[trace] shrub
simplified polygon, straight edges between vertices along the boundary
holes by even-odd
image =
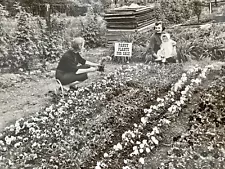
[[[10,43],[10,47],[8,53],[8,58],[7,56],[8,61],[6,64],[13,70],[18,70],[16,69],[22,68],[26,70],[29,70],[32,64],[32,62],[37,54],[38,50],[37,50],[36,46],[31,39],[32,35],[29,23],[29,18],[31,17],[28,13],[21,11],[18,15],[18,23],[16,31],[14,35],[14,37]]]
[[[8,19],[5,18],[8,16],[8,12],[5,8],[5,7],[0,4],[0,66],[3,67],[8,66],[4,63],[7,61],[6,57],[8,53],[7,54],[8,50],[8,46],[9,36],[5,29],[4,28],[4,21]]]
[[[161,0],[160,2],[159,0],[159,5],[156,6],[155,12],[156,18],[157,18],[164,21],[166,20],[167,21],[170,23],[180,23],[190,18],[191,16],[191,14],[190,9],[188,5],[188,1],[186,0],[175,0],[169,1]]]
[[[94,48],[107,45],[106,44],[106,40],[105,36],[106,32],[106,26],[105,22],[101,16],[95,13],[91,10],[90,10],[83,21],[82,22],[82,29],[81,36],[85,39],[85,43],[87,48]]]
[[[198,20],[198,24],[200,20],[200,16],[202,12],[202,2],[199,0],[194,0],[192,1],[191,1],[190,5],[194,16],[195,15],[196,15]]]
[[[47,61],[56,61],[64,51],[63,48],[63,43],[64,37],[63,39],[64,34],[65,34],[63,30],[65,30],[65,21],[61,20],[61,21],[56,19],[56,16],[52,16],[51,23],[50,21],[51,28],[50,30],[48,29],[47,24],[45,20],[41,20],[41,18],[38,18],[37,20],[39,27],[40,31],[41,29],[38,39],[36,39],[36,45],[37,45],[40,52],[40,56],[39,56],[43,63],[44,63]]]
[[[181,29],[180,27],[172,31],[173,38],[177,41],[177,47],[180,54],[183,58],[199,60],[206,58],[209,58],[213,60],[222,60],[224,61],[225,52],[224,48],[225,44],[225,38],[222,32],[224,32],[225,30],[223,26],[219,25],[212,25],[211,29],[207,28],[208,29],[191,28]]]

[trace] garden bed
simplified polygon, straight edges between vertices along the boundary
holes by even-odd
[[[0,136],[0,164],[1,168],[64,168],[105,168],[118,169],[124,167],[137,168],[149,165],[144,162],[153,157],[155,153],[165,142],[163,141],[171,124],[178,120],[183,111],[192,114],[188,108],[194,109],[195,102],[202,101],[197,98],[206,92],[207,87],[216,79],[205,79],[209,72],[209,68],[189,68],[188,72],[179,64],[166,65],[164,68],[156,64],[147,65],[139,64],[134,66],[127,65],[120,68],[114,73],[110,73],[101,80],[94,83],[87,87],[68,93],[64,100],[56,95],[53,104],[45,109],[30,117],[23,119],[19,119],[15,124],[10,126],[5,129]],[[164,159],[164,166],[169,165],[169,159],[173,158],[172,155]],[[194,95],[194,99],[190,100],[191,96],[196,90],[200,95]],[[207,81],[204,85],[203,90],[200,88],[202,80]],[[220,79],[221,74],[214,72],[214,74]],[[174,146],[177,142],[174,138],[173,142]]]

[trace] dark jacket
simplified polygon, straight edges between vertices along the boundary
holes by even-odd
[[[79,52],[75,52],[71,50],[68,50],[67,52],[63,54],[62,58],[61,58],[57,67],[57,70],[60,70],[66,72],[75,72],[77,71],[79,67],[78,66],[79,63],[83,65],[86,63],[86,60],[80,56]]]
[[[147,54],[149,54],[153,55],[155,53],[156,55],[159,49],[160,49],[160,45],[162,44],[161,38],[161,34],[159,33],[155,33],[150,37],[149,44],[147,51]]]

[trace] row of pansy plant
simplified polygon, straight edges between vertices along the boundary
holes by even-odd
[[[70,137],[69,139],[73,137],[77,132],[73,126],[67,128],[68,123],[76,123],[76,118],[81,115],[85,120],[87,113],[93,113],[95,108],[94,104],[97,102],[104,102],[106,98],[105,97],[105,92],[115,88],[121,87],[125,87],[121,80],[116,77],[111,73],[103,78],[100,82],[94,83],[87,87],[80,88],[76,91],[69,93],[67,98],[61,98],[57,104],[46,107],[44,111],[37,112],[36,115],[31,116],[27,119],[22,118],[18,120],[13,124],[5,128],[4,132],[0,134],[0,149],[3,153],[6,152],[12,151],[10,156],[14,155],[18,159],[10,159],[0,155],[0,168],[1,166],[1,161],[3,166],[13,167],[17,164],[23,167],[23,163],[31,160],[35,160],[39,158],[43,158],[43,168],[47,162],[54,163],[56,160],[53,161],[54,157],[48,159],[44,159],[41,154],[42,154],[44,149],[46,149],[46,154],[51,154],[50,150],[57,151],[60,149],[69,148],[69,144],[75,143],[76,145],[76,140],[72,139],[70,143],[65,138],[65,130],[69,130]],[[60,139],[63,145],[60,147],[50,141],[51,139],[54,140],[54,138]],[[25,148],[31,149],[32,152],[26,152]],[[77,156],[76,152],[74,156]],[[71,165],[76,163],[73,164],[71,161]]]
[[[141,117],[141,124],[134,124],[134,128],[123,133],[121,141],[117,144],[112,147],[108,153],[105,151],[104,156],[101,161],[97,162],[95,169],[111,168],[114,167],[109,164],[113,161],[111,158],[125,150],[127,151],[131,151],[130,155],[124,159],[124,165],[121,169],[130,169],[138,167],[134,165],[133,161],[139,161],[140,165],[144,165],[145,161],[145,156],[153,150],[159,144],[161,129],[165,126],[171,123],[175,115],[179,114],[179,112],[188,100],[192,96],[192,92],[195,88],[195,87],[199,85],[206,76],[209,69],[210,70],[208,66],[202,69],[198,67],[192,68],[188,72],[183,74],[180,80],[175,84],[164,98],[157,98],[158,104],[156,105],[152,105],[149,109],[145,109],[146,116]],[[148,123],[152,122],[152,114],[155,118],[156,114],[159,116],[163,114],[168,114],[168,117],[162,116],[163,118],[160,119],[155,126],[151,126],[149,129]],[[187,76],[189,74],[194,74],[199,71],[199,75],[194,79],[188,79]],[[181,96],[176,100],[175,99],[177,95]],[[162,113],[162,111],[169,112],[167,113]],[[167,110],[165,111],[164,107],[167,107]],[[187,82],[190,80],[189,85]]]
[[[76,133],[73,128],[66,128],[68,124],[76,119],[78,114],[84,113],[84,118],[87,111],[82,110],[82,105],[85,105],[86,107],[93,108],[93,104],[99,101],[104,102],[106,98],[105,97],[105,91],[109,91],[114,88],[125,87],[126,81],[132,80],[132,76],[126,76],[131,72],[136,73],[141,75],[139,71],[144,71],[141,69],[151,69],[151,67],[140,64],[141,65],[129,66],[125,69],[121,68],[114,73],[107,75],[104,79],[99,82],[95,83],[88,87],[81,88],[77,91],[70,93],[66,99],[61,99],[56,105],[52,105],[46,108],[45,111],[38,112],[36,116],[32,116],[27,119],[20,119],[16,121],[15,125],[8,126],[2,135],[0,133],[0,137],[3,138],[0,142],[0,148],[2,152],[12,151],[10,157],[17,156],[15,160],[8,159],[3,156],[1,156],[0,160],[8,166],[14,166],[14,163],[21,163],[21,167],[25,161],[30,161],[42,158],[43,164],[47,162],[47,160],[51,161],[56,158],[54,157],[46,159],[42,156],[43,150],[50,154],[54,151],[64,152],[63,150],[68,147],[69,140],[62,139],[65,137],[65,129],[70,131],[70,135],[74,135]],[[51,138],[53,140],[56,138],[61,140],[62,144],[61,148],[54,143],[51,142]],[[71,140],[72,143],[76,144],[76,140]],[[32,152],[25,152],[29,149]],[[73,155],[77,157],[77,154]]]

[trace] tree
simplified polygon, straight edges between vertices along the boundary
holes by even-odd
[[[198,22],[199,24],[200,20],[200,16],[202,11],[202,2],[199,0],[193,0],[191,3],[191,7],[193,14],[197,16]]]
[[[17,15],[16,17],[18,18],[17,28],[14,35],[14,39],[9,43],[11,43],[11,47],[9,51],[9,64],[12,70],[16,70],[20,68],[22,68],[25,70],[30,70],[31,67],[33,63],[35,56],[37,56],[37,49],[35,45],[31,39],[32,39],[32,29],[30,28],[30,24],[29,20],[31,17],[29,13],[25,13],[27,12],[21,10]]]
[[[218,4],[217,0],[215,0],[215,5],[218,6]]]

